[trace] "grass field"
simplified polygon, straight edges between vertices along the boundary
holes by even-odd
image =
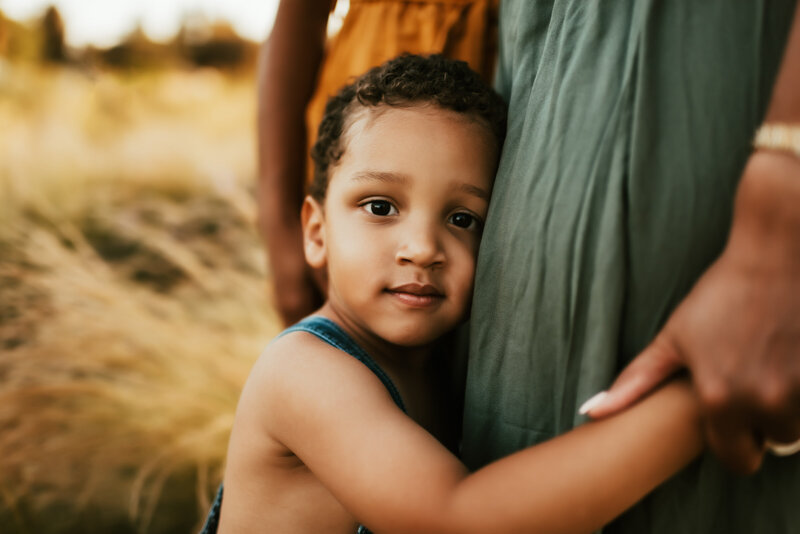
[[[215,71],[173,72],[127,75],[0,63],[0,524],[4,533],[189,533],[198,527],[222,471],[222,463],[239,390],[258,352],[280,328],[270,305],[263,256],[254,228],[254,91],[251,78],[227,78]]]

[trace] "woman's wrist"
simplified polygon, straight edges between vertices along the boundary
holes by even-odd
[[[796,273],[800,267],[800,158],[786,151],[766,149],[759,149],[752,154],[745,169],[737,191],[733,223],[726,254],[755,268],[781,271],[788,269]]]

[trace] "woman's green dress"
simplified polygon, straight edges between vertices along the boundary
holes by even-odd
[[[576,414],[580,403],[608,386],[621,368],[654,337],[672,310],[722,248],[730,225],[735,187],[751,148],[751,139],[764,114],[792,18],[795,1],[737,0],[502,0],[497,87],[509,103],[509,126],[479,258],[471,325],[463,453],[472,468],[567,430],[584,420]],[[759,474],[744,478],[727,473],[709,453],[612,524],[606,531],[642,534],[800,532],[800,456],[767,459]]]

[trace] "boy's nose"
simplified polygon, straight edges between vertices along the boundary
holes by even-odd
[[[406,233],[397,251],[396,257],[396,261],[401,264],[413,264],[423,267],[429,267],[444,264],[444,252],[435,231],[429,228],[420,228],[419,226],[410,232]]]

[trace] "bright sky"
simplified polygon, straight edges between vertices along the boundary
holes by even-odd
[[[211,19],[223,18],[231,22],[241,36],[256,40],[262,40],[267,36],[272,26],[277,8],[278,0],[0,0],[0,9],[8,16],[17,20],[25,20],[39,15],[50,5],[55,5],[59,10],[65,22],[67,42],[75,47],[91,43],[100,46],[108,46],[116,43],[139,23],[151,38],[161,40],[171,38],[178,29],[185,14],[202,14]]]

